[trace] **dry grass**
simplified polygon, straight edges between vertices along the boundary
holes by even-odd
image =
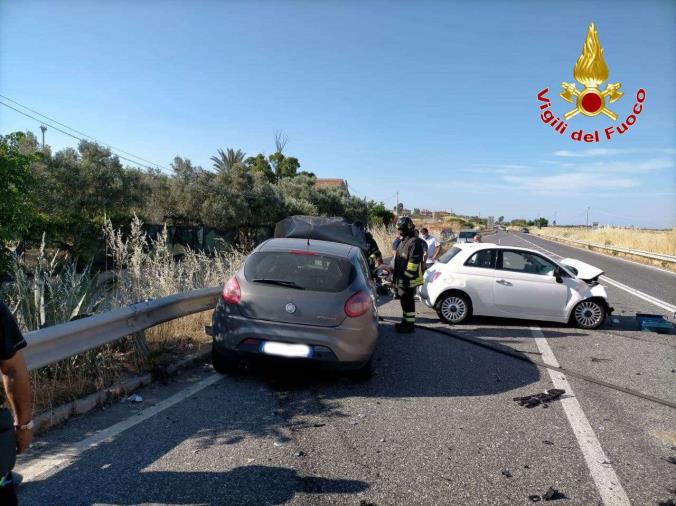
[[[170,250],[166,231],[155,240],[149,240],[142,231],[142,223],[137,219],[132,223],[130,236],[124,237],[108,223],[104,229],[109,253],[116,268],[104,276],[96,276],[88,270],[77,272],[74,262],[45,256],[43,247],[37,260],[29,266],[19,257],[16,262],[13,282],[3,287],[0,296],[7,301],[23,331],[27,331],[137,302],[200,288],[222,284],[239,266],[245,257],[245,253],[224,248],[209,255],[188,250],[181,260],[174,258]],[[148,330],[141,336],[128,337],[31,372],[34,408],[38,413],[112,385],[125,376],[147,372],[197,350],[198,346],[210,340],[204,333],[204,325],[210,323],[211,310],[162,324]]]
[[[552,236],[599,244],[604,246],[625,248],[670,255],[676,255],[676,229],[660,231],[612,227],[607,227],[592,229],[584,227],[546,227],[541,229],[531,228],[531,233],[544,236]]]
[[[390,257],[392,254],[392,244],[397,235],[397,230],[393,227],[388,228],[384,226],[377,226],[379,227],[374,227],[369,230],[377,243],[383,257]]]

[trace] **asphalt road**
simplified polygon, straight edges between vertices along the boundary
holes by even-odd
[[[30,454],[20,458],[19,470],[27,476],[19,490],[22,505],[157,504],[533,504],[528,496],[544,494],[553,485],[564,497],[552,504],[626,504],[621,497],[640,505],[676,499],[674,463],[676,456],[676,418],[674,409],[567,375],[569,393],[546,409],[521,407],[511,398],[548,390],[565,375],[449,336],[421,329],[411,336],[399,336],[389,322],[383,323],[372,380],[357,383],[339,376],[281,366],[254,369],[239,377],[218,377],[208,365],[189,372],[166,385],[156,384],[141,391],[142,404],[119,403],[78,419],[39,437]],[[563,367],[676,403],[674,336],[637,331],[632,317],[637,311],[662,312],[658,307],[623,290],[607,286],[618,315],[599,331],[584,331],[556,324],[485,318],[451,328],[439,324],[433,312],[420,307],[419,322],[535,360],[548,360],[548,349]],[[582,251],[542,242],[546,249],[600,266],[615,280],[631,286],[644,275],[654,276],[654,282],[639,289],[658,298],[673,290],[673,280],[655,270],[646,275],[641,267],[615,265],[616,259],[587,258]],[[520,235],[500,234],[491,239],[503,243],[525,245]],[[383,300],[381,316],[399,316],[397,302]],[[580,412],[590,427],[581,432]],[[599,447],[604,458],[595,463]],[[603,482],[611,474],[618,482]]]

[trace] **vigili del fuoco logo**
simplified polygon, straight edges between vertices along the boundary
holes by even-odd
[[[591,23],[580,55],[573,69],[573,77],[583,88],[578,88],[576,83],[563,82],[559,96],[568,103],[574,103],[575,107],[564,114],[562,119],[551,111],[551,101],[547,96],[549,88],[542,89],[537,96],[542,112],[540,116],[542,122],[552,127],[555,132],[563,135],[569,127],[567,121],[579,115],[591,117],[601,114],[614,121],[619,117],[609,106],[622,99],[624,92],[620,91],[621,82],[608,83],[602,91],[600,85],[608,79],[609,72],[594,23]],[[571,131],[570,136],[573,141],[592,143],[610,139],[616,134],[625,134],[636,122],[643,109],[646,93],[642,88],[637,91],[632,111],[620,124],[608,126],[600,134],[599,130],[585,132],[583,128]]]

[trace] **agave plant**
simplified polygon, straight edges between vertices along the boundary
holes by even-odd
[[[7,300],[19,324],[26,330],[34,330],[47,326],[72,320],[96,312],[105,299],[105,288],[99,285],[95,276],[92,275],[90,265],[78,271],[76,261],[69,261],[67,256],[60,255],[58,250],[48,257],[45,248],[45,239],[43,234],[41,245],[36,259],[30,263],[22,256],[16,257],[12,272],[14,280],[3,289],[3,298]]]

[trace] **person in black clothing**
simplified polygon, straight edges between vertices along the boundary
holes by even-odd
[[[371,276],[374,277],[375,275],[375,268],[382,263],[382,254],[379,248],[377,243],[370,232],[366,230],[364,224],[360,222],[355,222],[356,227],[363,231],[368,244],[368,249],[365,253],[368,260],[370,271]]]
[[[397,228],[402,238],[396,251],[394,266],[394,282],[400,301],[402,309],[402,322],[395,325],[397,332],[404,333],[410,333],[414,331],[415,317],[415,302],[414,298],[416,289],[423,281],[423,250],[422,241],[416,237],[414,225],[410,217],[400,217],[397,222]]]
[[[11,470],[13,466],[16,453],[21,453],[28,448],[32,440],[32,431],[33,427],[30,386],[28,372],[24,359],[20,350],[25,347],[26,343],[8,307],[0,300],[0,370],[3,376],[3,381],[8,407],[0,407],[0,504],[4,506],[13,506],[17,504],[16,489]]]

